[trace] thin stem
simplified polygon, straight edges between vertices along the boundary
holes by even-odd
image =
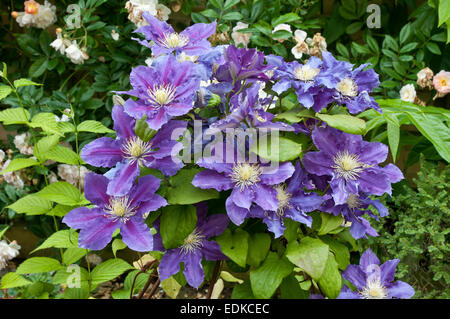
[[[150,299],[156,291],[156,289],[159,287],[160,281],[159,277],[157,280],[152,287],[152,288],[147,299]]]
[[[221,264],[221,260],[217,261],[216,262],[213,272],[212,278],[209,286],[207,296],[206,294],[206,299],[211,299],[211,297],[215,283],[216,283],[220,268]]]

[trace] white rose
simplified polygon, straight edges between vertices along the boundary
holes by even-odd
[[[70,59],[72,63],[77,64],[83,64],[85,59],[83,53],[79,47],[76,41],[73,41],[71,45],[67,48],[65,50],[66,56]]]
[[[403,86],[400,91],[400,99],[404,101],[413,103],[416,97],[416,92],[415,88],[413,84],[408,84],[404,86]]]

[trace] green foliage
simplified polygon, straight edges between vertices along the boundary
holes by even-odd
[[[416,298],[449,298],[448,287],[450,281],[448,256],[450,252],[450,247],[448,243],[450,217],[449,212],[449,187],[450,169],[448,165],[443,168],[426,162],[421,159],[421,169],[418,173],[418,177],[414,181],[417,186],[417,190],[405,184],[402,190],[398,190],[387,203],[390,208],[390,215],[374,224],[382,236],[372,238],[368,243],[372,246],[377,245],[380,254],[384,254],[386,259],[390,256],[395,256],[400,259],[396,275],[399,279],[409,283],[416,289]]]

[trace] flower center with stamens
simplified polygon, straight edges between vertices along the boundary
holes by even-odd
[[[370,279],[367,280],[366,285],[360,293],[363,298],[366,299],[386,299],[387,297],[387,293],[386,289],[381,283],[379,278],[378,278],[370,280]]]
[[[290,202],[292,195],[292,194],[286,191],[286,187],[283,185],[278,185],[273,188],[277,191],[278,207],[276,214],[280,217],[284,215],[284,213],[285,209],[290,207],[289,201]]]
[[[337,90],[343,95],[351,97],[354,97],[358,95],[358,87],[354,80],[350,79],[352,78],[347,77],[339,82],[337,85]]]
[[[236,186],[240,187],[241,190],[256,183],[260,181],[259,177],[262,172],[258,164],[239,163],[233,165],[231,176],[232,181],[236,183]]]
[[[167,33],[169,34],[164,34],[164,38],[160,40],[160,42],[164,47],[174,49],[172,48],[177,48],[185,46],[189,41],[189,39],[187,36],[176,33]]]
[[[294,75],[298,80],[305,81],[311,81],[319,74],[320,70],[319,68],[312,68],[308,65],[303,65],[294,69]]]
[[[441,78],[440,83],[442,87],[446,87],[447,85],[447,80],[446,79],[442,79]]]
[[[135,136],[130,138],[123,144],[122,149],[123,154],[124,152],[124,157],[128,159],[131,163],[135,163],[133,162],[138,161],[138,165],[142,166],[143,155],[144,155],[148,153],[152,150],[152,144],[149,142],[144,142],[139,138]]]
[[[151,88],[146,89],[149,96],[148,100],[153,104],[154,104],[158,107],[161,107],[171,103],[174,99],[175,97],[176,87],[169,83],[167,84],[159,84],[155,85]]]
[[[342,152],[339,151],[333,159],[335,165],[330,166],[335,170],[339,177],[343,177],[347,181],[350,179],[355,180],[364,169],[371,166],[359,161],[359,156],[356,154],[350,154],[346,149]]]
[[[109,215],[114,221],[119,219],[125,222],[131,218],[136,212],[136,208],[131,206],[128,196],[124,196],[120,197],[110,197],[108,205],[106,205],[104,211],[109,214]]]
[[[201,248],[203,244],[202,243],[202,242],[205,238],[205,236],[200,233],[197,229],[194,229],[194,231],[186,237],[183,244],[181,248],[181,251],[185,254],[194,252],[196,250]]]
[[[347,204],[350,209],[360,208],[361,207],[361,203],[358,196],[354,194],[350,194],[347,200]]]

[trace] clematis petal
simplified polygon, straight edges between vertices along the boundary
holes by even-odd
[[[80,155],[83,160],[87,163],[94,166],[101,167],[111,167],[123,160],[122,145],[122,141],[118,140],[114,140],[108,137],[102,137],[91,142],[83,147]]]
[[[153,241],[151,232],[141,216],[134,216],[128,220],[128,221],[121,225],[120,230],[122,237],[123,242],[131,249],[136,251],[143,252],[147,252],[153,249]]]
[[[197,289],[203,281],[204,277],[204,273],[203,268],[201,263],[202,259],[202,255],[199,250],[187,254],[184,261],[184,270],[183,272],[187,281],[189,285]]]

